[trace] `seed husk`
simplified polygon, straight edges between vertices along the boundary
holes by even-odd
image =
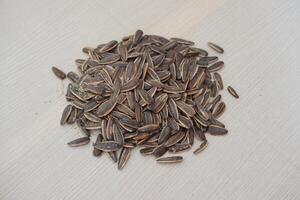
[[[230,94],[234,97],[238,99],[239,97],[239,96],[235,90],[230,86],[228,86],[227,89]]]
[[[85,145],[89,143],[90,142],[90,138],[88,137],[83,137],[76,139],[72,141],[68,142],[68,145],[71,147],[76,147]]]
[[[66,78],[66,74],[61,70],[56,67],[52,67],[52,70],[56,77],[62,80]]]
[[[166,164],[179,163],[183,161],[183,157],[181,156],[173,156],[169,157],[166,157],[157,159],[156,161],[159,163]]]

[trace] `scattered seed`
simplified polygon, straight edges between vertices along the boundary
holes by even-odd
[[[227,89],[230,94],[234,97],[238,99],[239,97],[239,96],[235,90],[230,86],[228,86]]]
[[[60,79],[62,80],[66,78],[66,74],[62,71],[56,67],[52,67],[52,70],[55,75],[56,76]]]
[[[72,147],[76,147],[85,145],[89,143],[90,142],[90,138],[88,137],[82,137],[77,139],[76,139],[68,143],[69,146]]]

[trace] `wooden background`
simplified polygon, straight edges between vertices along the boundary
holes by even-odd
[[[0,0],[0,7],[0,177],[0,200],[81,199],[129,199],[133,200],[174,199],[189,200],[193,199],[226,200],[238,199],[289,200],[300,198],[300,40],[300,0],[199,0],[183,1],[163,0],[143,1],[139,0],[125,1],[112,0],[106,1],[60,0]],[[75,70],[74,60],[84,56],[80,49],[85,46],[92,46],[133,33],[138,28],[143,29],[145,33],[161,34],[170,37],[181,37],[196,41],[197,46],[206,48],[207,41],[214,41],[225,48],[225,54],[220,57],[226,62],[221,73],[226,85],[230,84],[239,92],[241,99],[235,100],[224,91],[224,100],[227,105],[227,111],[222,119],[230,131],[228,135],[223,137],[209,137],[209,147],[196,157],[191,151],[184,153],[184,162],[174,166],[158,165],[152,157],[143,157],[135,150],[124,170],[119,171],[106,154],[99,158],[92,157],[92,145],[72,149],[66,145],[68,141],[82,135],[75,127],[59,125],[61,113],[66,103],[64,96],[67,84],[56,79],[50,69],[52,65],[56,65],[67,71]]]

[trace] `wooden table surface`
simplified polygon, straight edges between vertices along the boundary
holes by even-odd
[[[184,1],[162,0],[147,1],[135,0],[129,1],[37,0],[0,0],[0,135],[0,200],[83,199],[134,199],[192,200],[190,199],[229,200],[235,199],[290,200],[300,198],[300,47],[300,0],[200,0]],[[183,153],[184,162],[177,165],[158,165],[152,157],[142,157],[138,151],[134,151],[125,170],[119,171],[106,154],[99,158],[92,157],[92,144],[74,149],[65,145],[68,141],[81,135],[78,129],[72,126],[60,126],[59,122],[62,111],[66,104],[64,94],[67,84],[56,79],[50,69],[52,65],[56,65],[67,71],[75,70],[74,60],[84,56],[80,49],[85,46],[92,46],[133,33],[138,27],[146,33],[160,34],[169,37],[181,37],[196,41],[197,46],[207,48],[206,41],[214,41],[225,48],[225,52],[221,57],[225,62],[225,68],[221,71],[225,84],[234,86],[242,97],[237,101],[223,91],[227,109],[222,119],[230,131],[228,135],[223,137],[209,137],[209,147],[196,157],[191,151]]]

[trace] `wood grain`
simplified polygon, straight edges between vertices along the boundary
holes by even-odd
[[[14,1],[2,0],[0,4],[0,24],[1,30],[0,47],[0,135],[0,199],[10,200],[57,199],[180,199],[217,199],[270,199],[286,200],[299,199],[300,193],[300,125],[299,121],[300,105],[300,58],[300,5],[298,0],[271,0],[259,1],[217,0],[185,1],[181,0],[147,1],[136,0],[128,1],[116,1],[42,0]],[[63,96],[67,83],[56,79],[50,70],[53,65],[59,66],[66,71],[75,70],[74,59],[84,57],[80,49],[85,46],[92,46],[133,33],[138,27],[147,33],[186,38],[196,42],[197,46],[207,48],[206,43],[212,41],[224,47],[225,53],[221,57],[225,62],[225,68],[221,71],[225,86],[232,85],[240,95],[239,101],[233,98],[224,91],[224,100],[227,105],[227,110],[222,118],[229,130],[229,135],[222,137],[209,137],[209,146],[205,151],[196,156],[192,153],[194,149],[185,154],[183,163],[173,166],[162,166],[157,164],[154,159],[142,156],[135,150],[126,167],[120,172],[105,154],[100,158],[92,157],[92,145],[72,149],[65,144],[69,141],[81,135],[77,128],[59,125],[60,115],[66,103]]]

